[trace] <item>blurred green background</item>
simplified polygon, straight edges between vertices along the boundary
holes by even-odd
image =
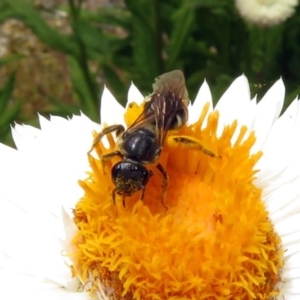
[[[190,96],[192,100],[204,78],[208,81],[216,101],[234,79],[244,73],[250,81],[252,96],[258,94],[258,100],[281,75],[286,85],[287,91],[285,107],[293,100],[300,91],[300,16],[298,7],[296,13],[282,24],[272,27],[264,28],[246,23],[239,15],[232,0],[172,0],[167,1],[153,0],[85,0],[46,0],[42,1],[16,0],[0,0],[0,142],[12,145],[10,134],[10,127],[15,122],[37,125],[37,112],[46,116],[50,114],[69,116],[82,112],[99,123],[100,95],[105,84],[123,105],[126,101],[127,91],[132,80],[145,95],[151,92],[154,78],[163,73],[175,69],[180,69],[184,71]]]

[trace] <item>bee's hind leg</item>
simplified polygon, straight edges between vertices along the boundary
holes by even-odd
[[[207,147],[198,139],[189,136],[179,135],[172,135],[167,137],[166,142],[169,146],[173,147],[177,147],[180,145],[187,148],[192,149],[197,149],[201,151],[205,154],[212,157],[217,158],[221,158],[221,156],[217,155]]]
[[[167,209],[169,208],[165,205],[164,200],[166,196],[168,184],[169,182],[169,177],[166,171],[160,163],[158,163],[157,165],[156,163],[156,168],[160,171],[163,176],[162,187],[163,191],[162,192],[162,197],[161,201],[163,206]]]

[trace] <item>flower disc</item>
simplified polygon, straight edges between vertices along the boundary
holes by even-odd
[[[261,156],[261,152],[251,155],[250,151],[255,141],[254,133],[249,134],[246,127],[242,127],[234,145],[231,141],[237,127],[237,121],[225,127],[221,135],[217,136],[218,112],[211,113],[204,128],[203,124],[209,107],[205,106],[199,120],[194,124],[169,132],[159,161],[167,171],[169,178],[169,184],[163,206],[162,199],[162,176],[155,166],[148,166],[154,173],[146,187],[144,201],[139,200],[142,193],[138,192],[125,199],[125,208],[122,203],[122,196],[117,196],[115,205],[112,200],[112,193],[114,186],[111,180],[110,169],[120,159],[116,157],[105,163],[104,171],[99,158],[89,157],[92,170],[88,178],[80,183],[85,192],[84,196],[78,203],[74,211],[74,218],[78,231],[72,242],[75,250],[70,256],[74,263],[75,272],[94,297],[112,299],[248,299],[270,299],[278,294],[277,285],[280,281],[280,272],[283,265],[283,256],[280,239],[274,230],[261,196],[261,190],[254,185],[255,173],[254,167]],[[112,136],[108,136],[109,150],[101,142],[95,147],[98,157],[118,149]],[[200,148],[186,144],[169,142],[173,135],[188,136],[202,144]],[[139,106],[133,104],[128,106],[125,117],[128,126],[133,122],[141,110]],[[213,152],[215,157],[206,155],[201,147]]]

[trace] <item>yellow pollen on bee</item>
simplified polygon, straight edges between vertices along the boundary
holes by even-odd
[[[217,135],[219,112],[212,112],[209,116],[207,104],[200,115],[198,122],[189,126],[184,126],[175,132],[169,132],[168,137],[173,134],[191,137],[198,140],[215,153],[217,157],[212,157],[199,150],[180,145],[165,145],[159,161],[167,171],[169,178],[169,184],[165,201],[168,210],[161,203],[162,177],[155,167],[148,166],[154,173],[147,185],[143,201],[139,200],[139,192],[125,199],[125,208],[122,203],[122,197],[117,196],[115,206],[112,200],[113,184],[111,180],[110,169],[121,158],[114,158],[105,164],[105,175],[102,169],[100,159],[89,156],[91,171],[88,178],[80,183],[85,193],[74,209],[74,218],[78,231],[72,242],[74,253],[70,253],[77,276],[90,287],[91,296],[103,293],[110,299],[162,300],[167,299],[177,300],[188,299],[270,299],[279,293],[277,285],[280,281],[280,274],[283,264],[283,252],[280,238],[275,232],[261,197],[262,191],[253,184],[256,172],[255,165],[263,153],[250,154],[251,148],[255,142],[254,132],[249,134],[246,127],[242,127],[234,144],[230,141],[237,130],[237,121],[225,127],[221,135]],[[126,111],[125,118],[127,124],[131,124],[141,111],[141,107],[133,103]],[[106,149],[101,142],[95,147],[98,157],[115,149],[115,142],[109,137],[111,149]],[[206,116],[208,116],[206,126],[201,128]]]

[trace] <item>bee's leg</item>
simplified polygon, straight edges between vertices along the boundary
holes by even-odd
[[[212,151],[205,146],[200,140],[189,136],[172,135],[167,137],[166,142],[169,146],[174,147],[178,147],[179,145],[192,149],[198,149],[207,155],[216,158],[221,158],[221,156],[217,155]]]
[[[145,193],[146,186],[143,186],[142,184],[141,189],[142,191],[140,199],[140,200],[144,201],[143,200]],[[148,170],[149,174],[149,178],[153,176],[153,174],[154,174],[152,170]]]
[[[103,129],[95,138],[92,145],[90,151],[89,149],[88,154],[90,154],[92,150],[93,150],[96,145],[102,138],[104,136],[115,131],[116,132],[116,136],[118,136],[124,132],[125,130],[124,126],[119,124],[117,125],[115,125],[109,126]]]
[[[112,194],[113,205],[114,204],[116,204],[116,189],[117,188],[113,189]]]
[[[117,188],[115,188],[114,190],[113,188],[112,195],[113,204],[116,205],[116,200]],[[125,206],[125,197],[126,196],[122,195],[122,202],[124,208]]]
[[[156,166],[156,168],[160,171],[163,176],[162,189],[163,189],[162,196],[162,201],[161,201],[163,206],[167,209],[169,208],[165,205],[164,200],[166,196],[167,186],[168,188],[169,177],[167,173],[163,167],[159,162]]]
[[[145,192],[145,188],[143,185],[142,190],[142,191],[140,199],[141,200],[143,201],[144,196]]]
[[[105,154],[102,156],[101,157],[101,162],[103,173],[104,175],[105,173],[104,166],[106,161],[110,159],[115,156],[120,156],[118,157],[123,158],[123,154],[118,150],[115,151],[110,153]]]

